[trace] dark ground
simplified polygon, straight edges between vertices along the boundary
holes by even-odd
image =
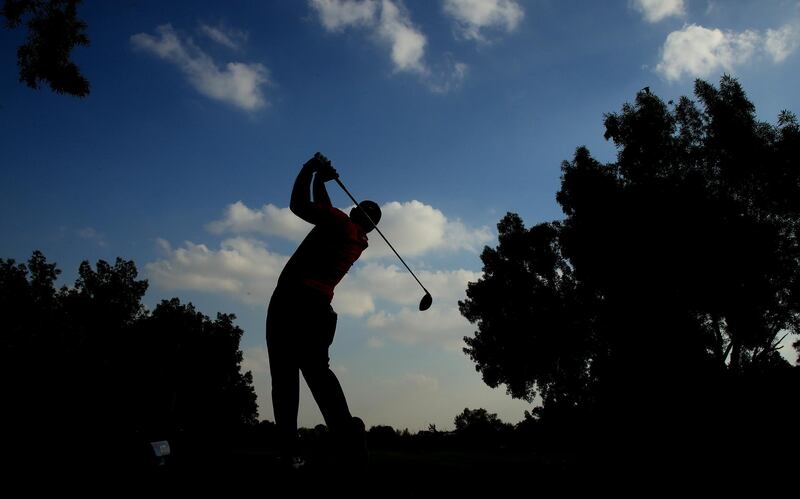
[[[110,497],[183,497],[189,496],[232,497],[255,494],[259,497],[281,497],[326,494],[347,497],[358,496],[427,495],[431,493],[482,495],[505,493],[528,496],[598,495],[599,490],[640,497],[649,497],[707,491],[719,492],[742,480],[742,487],[757,484],[762,493],[764,486],[781,485],[774,475],[766,482],[756,477],[725,473],[706,474],[695,469],[689,470],[681,459],[660,460],[657,464],[644,456],[629,455],[622,461],[616,456],[606,461],[599,455],[589,461],[572,456],[546,455],[528,451],[499,449],[483,450],[421,450],[373,449],[365,466],[351,466],[341,457],[312,456],[302,469],[288,469],[281,465],[274,450],[242,447],[223,452],[200,452],[169,461],[162,465],[133,466],[114,463],[99,455],[95,458],[66,463],[60,468],[11,473],[4,477],[4,490],[25,492],[5,497],[68,495]]]

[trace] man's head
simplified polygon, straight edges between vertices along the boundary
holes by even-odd
[[[360,202],[358,207],[352,208],[349,215],[352,221],[362,227],[366,232],[370,232],[374,228],[370,220],[370,219],[377,225],[381,217],[381,210],[377,203],[367,200]],[[369,216],[369,220],[364,214],[364,211]]]

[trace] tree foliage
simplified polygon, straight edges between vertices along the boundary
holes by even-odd
[[[61,271],[37,250],[25,265],[0,258],[0,312],[3,318],[0,352],[5,410],[4,425],[19,437],[35,435],[41,440],[64,440],[77,439],[100,438],[106,441],[135,438],[164,438],[179,432],[220,433],[257,422],[257,408],[251,372],[241,373],[242,353],[238,346],[243,332],[234,322],[236,316],[221,313],[213,320],[175,298],[161,302],[151,313],[140,302],[147,289],[147,281],[139,279],[135,263],[118,258],[113,265],[100,260],[94,269],[87,261],[81,264],[73,287],[56,289],[55,282]],[[59,445],[52,441],[42,445]]]
[[[27,41],[18,48],[17,55],[20,81],[37,90],[41,82],[47,83],[53,91],[83,97],[90,93],[90,85],[71,58],[72,50],[77,46],[88,46],[90,42],[85,31],[87,27],[86,23],[77,18],[77,6],[83,0],[5,0],[0,15],[6,18],[7,28],[16,28],[24,23],[28,31]]]
[[[195,309],[192,304],[183,304],[176,298],[162,302],[137,326],[138,343],[134,353],[139,362],[149,367],[141,379],[133,380],[131,389],[137,391],[144,400],[156,393],[163,403],[156,406],[156,410],[163,413],[170,408],[173,421],[185,428],[202,430],[257,424],[256,398],[252,386],[253,380],[251,372],[240,373],[243,356],[239,346],[243,331],[234,323],[235,315],[218,313],[216,319],[212,320]]]
[[[777,350],[784,333],[798,333],[800,305],[800,129],[793,113],[782,112],[776,125],[757,121],[754,107],[737,81],[725,76],[717,87],[702,81],[695,82],[695,102],[686,97],[668,104],[646,90],[638,93],[635,102],[605,116],[605,137],[617,146],[617,161],[605,164],[594,159],[585,147],[578,148],[572,160],[562,163],[562,182],[557,197],[566,219],[526,228],[518,215],[509,213],[498,223],[499,245],[482,252],[484,277],[468,285],[467,299],[459,304],[463,315],[478,326],[474,336],[465,338],[468,354],[489,386],[505,385],[512,396],[529,400],[541,394],[546,410],[595,407],[599,404],[645,405],[650,401],[665,404],[669,394],[703,398],[719,379],[789,367]]]
[[[481,408],[473,410],[466,408],[462,412],[454,418],[455,429],[456,433],[469,434],[486,434],[497,433],[510,429],[510,425],[502,422],[495,413],[488,413],[487,409]]]

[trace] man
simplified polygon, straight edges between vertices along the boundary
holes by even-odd
[[[318,153],[304,164],[294,183],[290,205],[293,213],[314,226],[283,269],[269,304],[266,329],[272,386],[273,408],[280,438],[282,458],[295,466],[300,465],[296,447],[297,419],[299,403],[299,371],[303,375],[335,440],[342,443],[346,452],[365,455],[364,426],[360,419],[352,417],[338,379],[330,369],[328,351],[334,336],[337,316],[330,304],[334,294],[334,289],[368,245],[367,235],[380,219],[381,210],[373,201],[364,201],[350,211],[349,216],[332,206],[324,184],[339,177],[327,158]],[[309,194],[313,188],[313,202]]]

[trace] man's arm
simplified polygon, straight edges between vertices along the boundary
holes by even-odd
[[[324,155],[317,153],[313,158],[304,164],[294,183],[290,205],[291,211],[304,220],[315,225],[329,218],[332,205],[324,185],[326,181],[338,178],[338,174]],[[310,185],[313,177],[314,202],[310,197]]]
[[[315,223],[314,220],[313,208],[310,195],[310,185],[312,180],[313,174],[317,167],[318,160],[316,156],[304,164],[294,183],[293,189],[291,194],[290,209],[293,213],[302,219],[310,223]]]
[[[313,193],[314,203],[323,206],[327,208],[333,206],[328,195],[327,191],[325,187],[325,181],[320,173],[317,173],[314,178],[313,185]]]

